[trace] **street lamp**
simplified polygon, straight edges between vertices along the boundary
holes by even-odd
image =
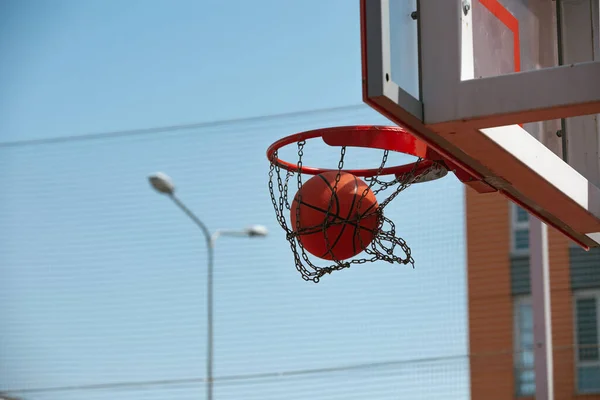
[[[267,228],[261,225],[254,225],[242,230],[232,230],[220,229],[211,234],[211,233],[205,224],[175,196],[175,187],[170,177],[163,173],[159,172],[149,176],[148,179],[151,185],[156,191],[169,197],[200,229],[203,233],[205,237],[208,253],[207,280],[207,364],[206,368],[207,372],[207,400],[212,400],[213,396],[213,275],[214,249],[216,241],[220,236],[253,237],[262,237],[267,236],[268,232]]]

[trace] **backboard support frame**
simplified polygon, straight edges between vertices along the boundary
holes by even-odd
[[[421,68],[424,104],[424,123],[437,132],[451,132],[467,128],[477,129],[553,119],[600,113],[600,61],[581,62],[555,67],[475,79],[471,74],[460,74],[467,65],[473,65],[472,53],[470,60],[458,59],[456,54],[469,54],[461,47],[468,34],[461,23],[467,22],[467,30],[472,28],[471,12],[461,15],[465,0],[427,0],[420,5],[419,16],[422,25],[437,26],[437,30],[425,29],[421,37]],[[444,32],[444,39],[442,47],[436,32]],[[499,4],[497,0],[486,0],[486,3]]]
[[[399,125],[407,128],[470,175],[473,181],[481,182],[502,193],[566,235],[584,248],[600,246],[600,190],[516,123],[571,117],[578,115],[600,113],[600,78],[590,85],[589,78],[600,76],[600,62],[594,61],[473,80],[473,54],[461,50],[462,45],[472,39],[472,23],[462,7],[470,3],[460,0],[439,0],[417,1],[420,50],[420,100],[413,97],[389,79],[390,68],[389,27],[383,21],[389,21],[389,0],[361,0],[363,55],[363,101]],[[540,91],[539,86],[550,82],[549,89]],[[493,127],[514,124],[501,130]]]

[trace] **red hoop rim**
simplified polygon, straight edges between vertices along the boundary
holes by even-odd
[[[421,161],[398,166],[368,169],[343,169],[342,171],[361,177],[373,177],[379,175],[401,175],[412,172],[417,176],[421,175],[437,163],[445,169],[442,157],[425,143],[414,136],[404,128],[389,126],[342,126],[316,129],[293,134],[276,141],[267,149],[267,157],[270,162],[290,172],[299,172],[310,175],[317,175],[325,172],[338,170],[303,166],[299,168],[297,164],[290,163],[274,157],[276,152],[285,146],[305,140],[321,137],[327,145],[340,147],[344,146],[369,148],[393,151],[419,157]]]

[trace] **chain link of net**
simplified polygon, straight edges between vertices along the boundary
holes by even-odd
[[[406,241],[397,235],[394,222],[384,215],[384,210],[387,205],[421,176],[434,168],[439,168],[436,164],[417,175],[416,173],[423,159],[418,159],[411,171],[400,176],[391,176],[388,180],[380,176],[388,159],[389,151],[385,150],[376,176],[363,179],[369,185],[363,192],[357,203],[357,210],[360,210],[361,203],[371,189],[375,196],[389,189],[393,190],[379,205],[376,209],[354,217],[346,219],[331,213],[334,196],[331,196],[323,224],[316,226],[304,228],[300,226],[300,207],[296,207],[296,226],[291,229],[288,225],[286,216],[291,208],[291,202],[288,197],[290,180],[295,174],[297,179],[297,201],[301,202],[302,170],[305,141],[297,142],[298,149],[298,167],[295,172],[287,171],[283,172],[277,163],[278,151],[273,154],[269,171],[269,190],[277,221],[285,232],[294,258],[296,268],[304,280],[318,283],[324,275],[347,268],[354,264],[363,264],[380,260],[393,264],[414,265],[414,260],[411,254],[411,250]],[[361,220],[375,215],[377,219],[377,229],[373,232],[374,238],[366,247],[361,235],[356,234],[367,257],[356,257],[350,260],[339,260],[335,258],[327,233],[331,226],[342,224],[351,224],[360,227]],[[314,233],[319,231],[323,232],[332,264],[327,266],[319,266],[314,264],[299,239],[300,235]],[[343,171],[346,148],[344,145],[341,149],[336,178],[332,192],[335,193]],[[275,186],[277,186],[277,196]]]

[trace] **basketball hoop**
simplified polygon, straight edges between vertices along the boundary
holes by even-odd
[[[384,209],[398,194],[413,184],[443,178],[448,172],[448,165],[440,155],[403,128],[387,126],[347,126],[313,130],[290,135],[275,142],[267,149],[267,157],[270,161],[269,180],[269,189],[278,222],[285,232],[294,256],[296,267],[304,280],[317,283],[323,275],[349,267],[353,264],[362,264],[379,260],[394,264],[414,264],[410,248],[403,239],[397,236],[394,222],[384,216]],[[330,175],[336,171],[328,206],[319,210],[323,215],[323,222],[317,225],[301,226],[301,207],[292,208],[292,204],[302,204],[303,175]],[[357,203],[358,209],[368,194],[382,196],[385,190],[392,190],[376,207],[367,211],[350,213],[346,216],[340,215],[333,203],[339,189],[337,186],[341,175],[350,174],[364,179],[368,186],[361,193]],[[331,169],[304,166],[302,159],[306,140],[320,138],[328,145],[341,148],[337,169]],[[336,244],[326,235],[332,227],[350,225],[354,231],[353,245],[359,244],[359,248],[366,254],[366,258],[337,259],[332,249]],[[384,150],[382,160],[378,168],[366,169],[343,169],[347,147],[358,147]],[[324,256],[318,257],[332,261],[331,265],[322,267],[313,264],[301,238],[322,232],[328,250]],[[396,166],[385,166],[390,150],[417,157],[417,162]],[[278,158],[279,149],[296,143],[298,158],[295,164]],[[298,191],[291,202],[288,196],[290,181],[295,174]],[[369,242],[364,244],[361,234],[365,229],[369,231]],[[375,228],[365,228],[363,222],[376,220]],[[297,222],[290,228],[287,221],[293,219]],[[294,212],[293,218],[285,218],[289,212]]]

